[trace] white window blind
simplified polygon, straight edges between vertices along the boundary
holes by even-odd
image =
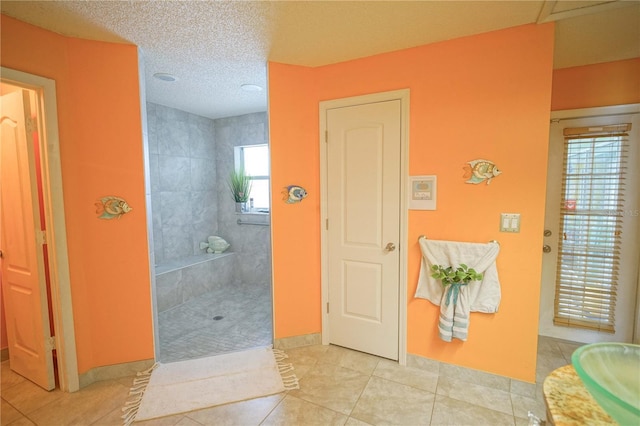
[[[560,227],[556,281],[554,324],[564,326],[615,333],[615,313],[622,221],[624,210],[625,175],[627,162],[629,124],[592,128],[573,128],[564,130],[565,140]]]

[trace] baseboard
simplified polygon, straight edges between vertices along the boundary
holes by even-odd
[[[97,367],[79,375],[79,381],[81,389],[93,383],[100,381],[131,376],[135,376],[138,372],[146,370],[154,365],[155,361],[152,359],[98,367]]]
[[[303,335],[277,339],[275,339],[273,348],[283,350],[306,346],[322,344],[321,333],[314,333],[312,334]]]
[[[8,348],[4,348],[0,349],[0,363],[9,359],[9,353]]]

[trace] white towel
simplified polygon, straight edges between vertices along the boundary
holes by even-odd
[[[420,238],[419,242],[422,253],[420,273],[415,297],[426,299],[441,308],[439,323],[440,337],[446,341],[456,338],[463,340],[467,339],[470,312],[496,313],[498,309],[501,297],[500,285],[495,261],[499,253],[500,247],[497,243],[488,243],[484,244],[474,243],[431,240],[424,238]],[[484,275],[481,281],[472,281],[467,285],[463,285],[456,288],[452,287],[445,289],[441,282],[431,277],[431,265],[452,266],[456,269],[462,263]],[[448,292],[453,293],[447,297]],[[446,303],[449,298],[449,304]]]
[[[469,322],[469,298],[468,285],[460,285],[457,297],[451,297],[447,305],[447,292],[443,296],[443,301],[440,307],[440,314],[438,324],[439,335],[442,340],[449,342],[454,338],[467,341]],[[451,290],[454,292],[454,284],[447,287],[447,291]]]

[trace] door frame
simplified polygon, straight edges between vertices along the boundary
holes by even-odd
[[[1,66],[1,81],[16,86],[35,91],[39,99],[38,123],[45,221],[47,225],[46,233],[47,237],[49,274],[50,278],[52,313],[55,333],[59,386],[63,392],[74,392],[79,390],[79,379],[69,269],[61,165],[59,144],[56,87],[54,80]]]
[[[640,103],[574,109],[551,111],[550,118],[550,124],[562,121],[603,117],[614,117],[620,115],[640,114]],[[552,322],[547,318],[543,318],[543,315],[553,312],[553,308],[555,287],[555,280],[552,287],[550,286],[545,287],[542,281],[541,282],[538,333],[546,336],[552,326]],[[632,336],[633,343],[637,344],[640,343],[640,270],[638,270],[637,287],[635,298],[635,314],[633,331]],[[588,331],[577,329],[573,329],[574,340],[585,340],[585,336],[588,336]],[[640,240],[640,227],[638,227],[638,237]],[[541,274],[541,281],[544,278]],[[637,129],[631,131],[639,131]]]
[[[329,197],[328,190],[326,134],[327,130],[326,113],[330,109],[396,100],[401,100],[400,173],[400,202],[399,209],[400,221],[399,262],[398,351],[398,361],[400,365],[406,365],[407,351],[407,257],[408,239],[408,209],[406,193],[407,189],[409,150],[409,109],[410,89],[405,89],[397,90],[331,100],[319,102],[319,113],[320,179],[320,209],[321,219],[320,223],[321,245],[321,300],[322,322],[322,344],[326,345],[330,343],[329,328],[329,317],[325,308],[329,300],[328,267],[328,231],[325,226],[328,216],[328,203]]]

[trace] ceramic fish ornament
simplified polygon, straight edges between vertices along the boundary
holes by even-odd
[[[306,190],[299,186],[295,185],[291,185],[284,188],[282,192],[283,196],[283,201],[289,204],[293,203],[297,203],[301,201],[308,195]]]
[[[120,218],[124,214],[130,212],[132,209],[124,199],[117,197],[111,196],[107,196],[102,198],[99,203],[95,203],[96,209],[96,213],[99,214],[98,219],[109,219]]]
[[[481,159],[477,159],[468,162],[464,167],[465,173],[464,178],[468,179],[466,183],[478,184],[486,181],[487,185],[491,183],[491,180],[502,173],[492,161]]]
[[[200,249],[204,250],[205,248],[207,253],[222,253],[230,247],[229,243],[221,237],[217,236],[209,236],[206,242],[200,242]]]

